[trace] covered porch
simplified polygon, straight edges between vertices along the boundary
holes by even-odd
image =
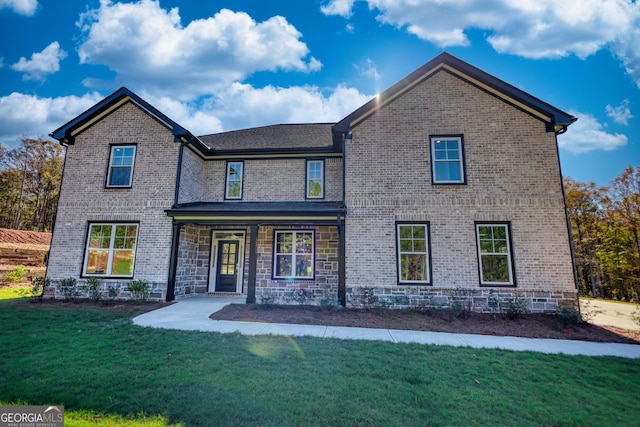
[[[268,301],[286,303],[302,291],[312,304],[327,298],[345,306],[345,246],[344,219],[347,211],[340,202],[214,202],[181,205],[165,211],[173,220],[173,231],[170,270],[168,280],[167,301],[198,294],[241,296],[249,303]]]

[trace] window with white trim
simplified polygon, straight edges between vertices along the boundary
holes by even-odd
[[[315,238],[313,230],[295,231],[288,230],[286,231],[274,231],[273,279],[284,279],[292,278],[296,279],[314,279],[314,248]]]
[[[432,182],[435,184],[465,184],[463,141],[461,136],[431,136]]]
[[[132,223],[91,223],[89,226],[83,270],[83,275],[92,275],[110,277],[133,277],[133,272],[138,232],[138,224]]]
[[[243,167],[244,163],[240,161],[236,162],[227,162],[226,184],[225,197],[227,199],[242,199],[243,179]]]
[[[430,284],[429,247],[429,228],[428,224],[416,224],[398,223],[396,232],[397,238],[398,283],[403,284]]]
[[[513,262],[511,249],[509,224],[481,223],[476,223],[476,230],[478,251],[480,270],[480,281],[481,285],[511,286],[515,284],[513,277]]]
[[[324,160],[308,160],[306,163],[307,174],[306,172],[306,197],[310,199],[315,198],[319,199],[324,198]]]
[[[111,147],[108,174],[106,188],[127,188],[131,187],[136,150],[136,145],[113,145]]]

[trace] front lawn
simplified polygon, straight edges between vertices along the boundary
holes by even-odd
[[[14,308],[0,304],[0,402],[42,405],[65,405],[68,425],[173,425],[196,426],[229,425],[332,425],[402,426],[419,425],[599,425],[635,425],[640,417],[637,398],[640,394],[640,360],[551,355],[375,342],[326,339],[231,335],[146,329],[131,325],[131,313],[105,312],[64,309]]]

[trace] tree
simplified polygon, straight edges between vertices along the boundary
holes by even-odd
[[[0,145],[0,226],[10,228],[43,231],[51,230],[56,209],[63,165],[63,150],[60,146],[49,141],[29,139],[21,140],[21,145],[14,149],[8,149]]]
[[[566,178],[564,182],[567,209],[570,225],[580,293],[605,298],[640,302],[640,167],[628,167],[607,187],[598,187],[593,183],[585,184]]]

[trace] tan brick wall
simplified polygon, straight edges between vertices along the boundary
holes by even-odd
[[[306,164],[305,159],[264,159],[260,160],[244,160],[243,194],[242,201],[305,201],[306,183]],[[225,189],[226,161],[207,161],[204,166],[203,181],[203,201],[212,202],[224,201]],[[325,201],[337,201],[342,199],[342,158],[326,158],[325,163]]]
[[[395,221],[430,222],[433,289],[480,289],[474,221],[511,221],[511,226],[517,290],[573,291],[574,285],[561,188],[561,181],[554,134],[546,132],[542,122],[445,72],[441,71],[385,107],[353,129],[353,138],[347,147],[346,201],[348,210],[346,222],[346,280],[348,289],[369,286],[392,289],[406,295],[429,288],[397,286]],[[435,186],[431,184],[430,149],[429,135],[463,134],[467,184],[460,186]]]
[[[180,190],[178,199],[178,203],[192,203],[202,201],[202,193],[204,184],[203,177],[204,161],[195,153],[189,148],[185,147],[183,152],[180,181]]]
[[[125,104],[77,136],[75,144],[67,148],[66,161],[47,275],[53,280],[75,276],[80,281],[88,221],[125,221],[140,222],[134,271],[134,279],[148,280],[154,289],[154,298],[165,299],[172,234],[171,220],[163,210],[170,208],[173,202],[179,145],[173,142],[173,137],[169,131],[131,104]],[[105,182],[110,152],[110,144],[137,143],[132,189],[105,189]],[[129,280],[106,280],[123,291]]]

